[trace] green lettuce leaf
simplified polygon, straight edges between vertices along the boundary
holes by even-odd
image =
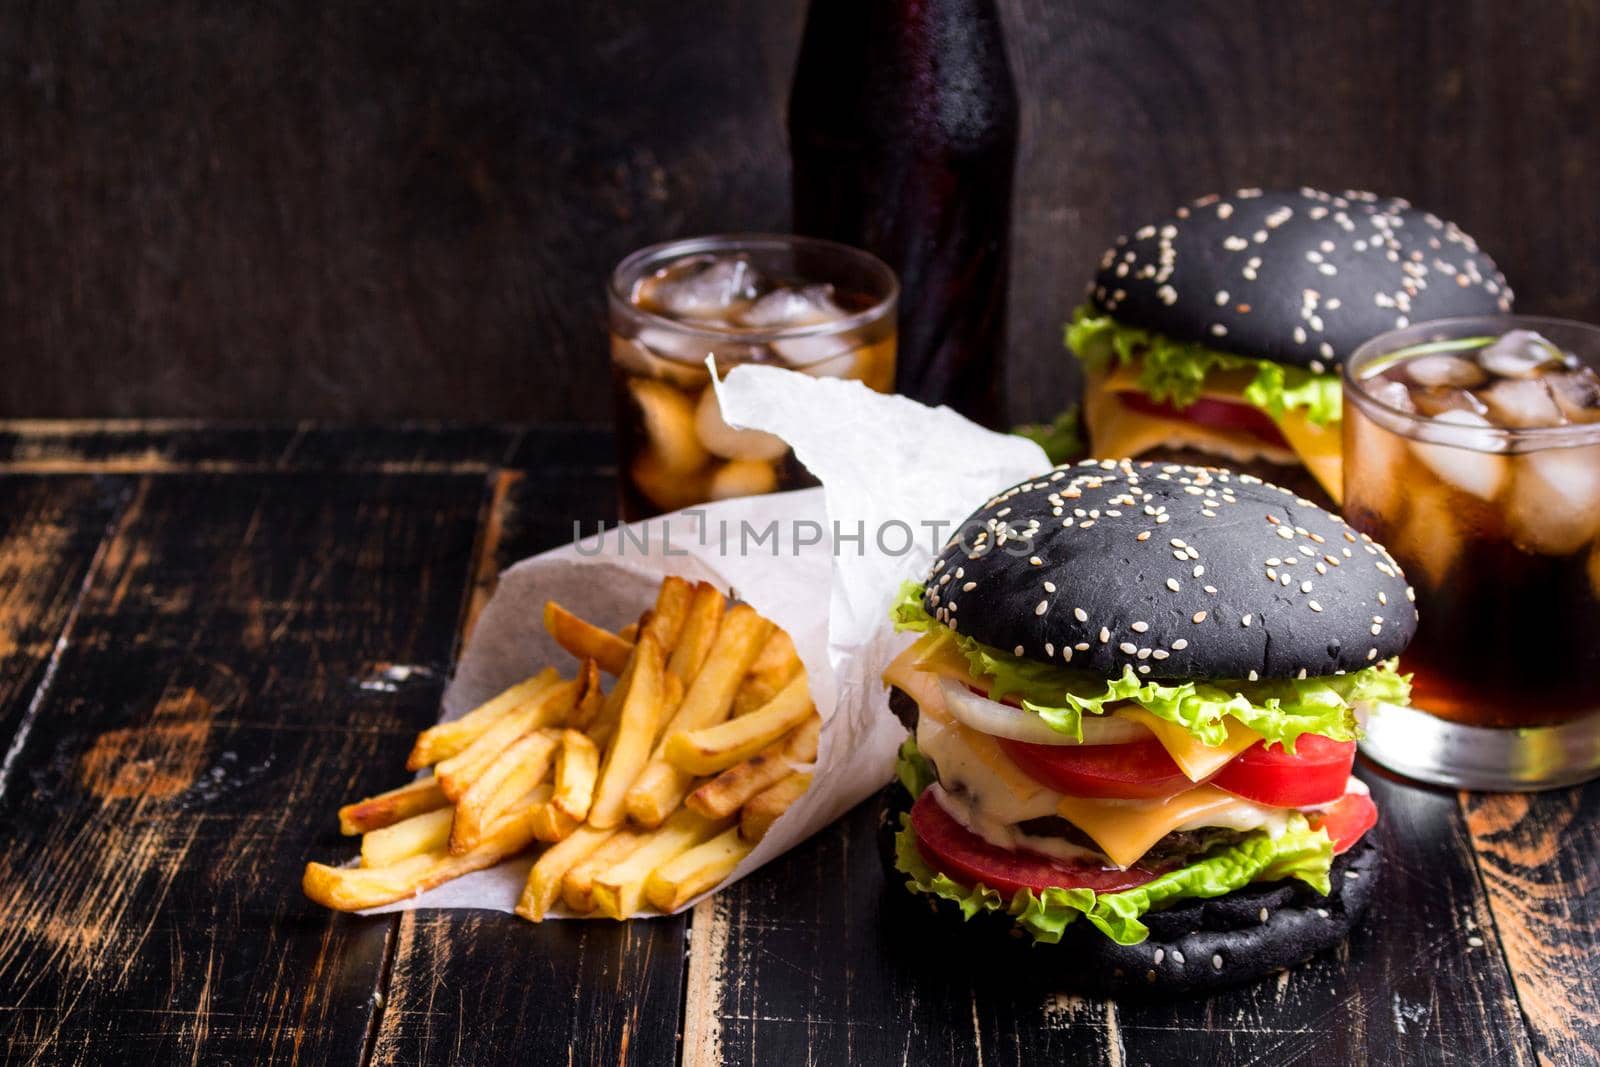
[[[1276,418],[1291,409],[1301,409],[1312,423],[1323,427],[1341,419],[1342,391],[1339,376],[1218,351],[1197,343],[1179,341],[1150,330],[1125,325],[1089,305],[1078,306],[1066,331],[1066,343],[1090,369],[1103,370],[1114,360],[1124,365],[1141,360],[1140,386],[1153,400],[1184,408],[1198,400],[1206,378],[1214,371],[1251,370],[1256,375],[1244,391],[1245,400]]]
[[[1397,673],[1395,660],[1346,674],[1293,679],[1192,681],[1169,684],[1143,681],[1128,667],[1120,678],[1110,679],[1062,665],[1025,659],[981,643],[944,625],[927,613],[923,605],[921,584],[906,582],[891,613],[896,629],[938,634],[951,641],[965,657],[974,676],[989,680],[992,697],[1020,696],[1022,706],[1056,730],[1081,742],[1083,714],[1105,714],[1118,701],[1134,702],[1160,718],[1182,726],[1207,746],[1221,745],[1227,738],[1226,718],[1230,717],[1293,753],[1298,736],[1309,732],[1343,742],[1361,736],[1353,711],[1357,702],[1370,701],[1404,704],[1410,699],[1410,676]]]
[[[1086,454],[1086,446],[1081,430],[1079,407],[1073,405],[1065,410],[1049,423],[1027,424],[1017,426],[1011,431],[1039,444],[1052,464],[1059,465]]]
[[[913,798],[917,797],[929,786],[937,782],[937,776],[933,767],[920,752],[913,737],[907,737],[899,750],[895,777]]]
[[[1005,912],[1038,942],[1057,944],[1068,926],[1082,917],[1120,945],[1143,943],[1150,933],[1140,917],[1183,900],[1224,896],[1255,881],[1276,881],[1295,877],[1323,895],[1329,892],[1329,873],[1333,856],[1332,843],[1324,830],[1311,830],[1304,815],[1291,815],[1285,832],[1275,839],[1264,830],[1252,833],[1232,845],[1217,849],[1190,865],[1166,873],[1139,887],[1101,895],[1087,888],[1047,888],[1039,894],[1024,888],[1006,902],[1000,893],[980,883],[968,887],[933,869],[922,856],[908,816],[903,814],[895,842],[897,869],[907,876],[907,889],[954,902],[966,920],[982,912]]]

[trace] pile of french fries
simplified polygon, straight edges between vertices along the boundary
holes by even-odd
[[[723,881],[810,783],[821,723],[789,635],[742,603],[731,604],[714,586],[668,576],[645,616],[616,633],[591,624],[554,601],[545,604],[545,628],[579,662],[571,679],[550,666],[459,718],[422,731],[407,760],[408,770],[432,772],[402,787],[346,806],[338,812],[342,833],[361,836],[359,866],[307,865],[302,885],[309,898],[332,909],[352,911],[388,904],[535,848],[540,850],[515,911],[536,923],[560,900],[570,912],[623,919],[649,908],[669,913]],[[616,679],[608,691],[602,685],[603,673]]]

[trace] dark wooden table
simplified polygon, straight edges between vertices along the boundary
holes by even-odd
[[[1387,864],[1374,910],[1344,950],[1249,988],[1180,1004],[1113,1003],[1061,995],[1048,976],[994,968],[900,936],[884,899],[870,804],[688,916],[646,922],[529,924],[500,913],[411,913],[374,918],[334,915],[308,904],[297,889],[303,862],[350,855],[333,819],[339,802],[394,784],[415,731],[432,721],[451,665],[502,564],[570,539],[574,523],[611,515],[610,441],[602,430],[429,426],[371,428],[0,422],[0,1047],[13,1063],[814,1063],[1593,1063],[1600,1059],[1600,786],[1530,797],[1461,795],[1411,788],[1363,770],[1380,803]],[[393,684],[390,664],[420,668]]]

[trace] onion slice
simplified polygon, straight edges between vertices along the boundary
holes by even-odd
[[[940,678],[939,685],[952,716],[969,728],[984,734],[1030,743],[1059,746],[1079,745],[1072,737],[1052,728],[1034,713],[989,699],[970,690],[967,686],[948,678]],[[1111,715],[1085,714],[1082,718],[1083,745],[1111,745],[1137,741],[1149,736],[1151,732],[1143,724]]]

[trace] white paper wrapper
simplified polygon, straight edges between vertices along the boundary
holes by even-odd
[[[1042,450],[1027,440],[985,430],[950,411],[872,392],[856,382],[811,377],[774,368],[748,366],[735,369],[719,387],[725,421],[736,427],[762,429],[785,439],[823,488],[720,502],[606,532],[583,540],[521,562],[506,570],[477,624],[444,700],[443,719],[454,718],[547,665],[572,663],[542,628],[543,604],[553,598],[599,624],[618,629],[652,605],[660,578],[671,573],[709,581],[732,592],[789,632],[809,674],[812,696],[824,719],[813,783],[731,876],[734,881],[799,843],[888,782],[904,731],[889,712],[880,672],[910,639],[892,632],[886,617],[903,579],[920,577],[954,526],[997,490],[1050,468]],[[476,908],[511,911],[521,891],[530,861],[525,859],[467,876],[387,908]]]

